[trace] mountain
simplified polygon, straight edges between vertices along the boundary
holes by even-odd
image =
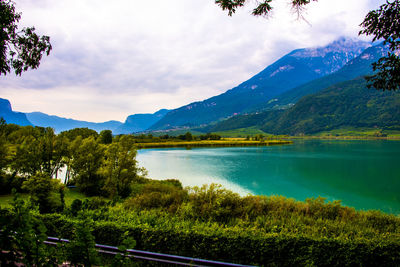
[[[271,100],[270,101],[255,108],[256,112],[251,112],[247,114],[236,116],[220,122],[216,124],[206,127],[205,130],[210,132],[223,131],[254,126],[260,127],[267,122],[271,123],[282,114],[284,110],[291,108],[300,99],[304,96],[313,94],[337,83],[349,80],[372,73],[372,69],[371,64],[387,53],[387,48],[381,44],[368,48],[356,58],[350,61],[342,68],[334,73],[315,80],[295,88],[280,95]]]
[[[97,123],[77,120],[64,118],[43,113],[39,112],[34,112],[30,113],[26,113],[27,118],[31,121],[33,125],[37,126],[46,127],[50,127],[54,128],[56,133],[57,133],[75,128],[89,128],[95,130],[99,132],[103,130],[111,130],[113,131],[121,125],[123,124],[118,121],[109,121],[101,123]]]
[[[392,91],[381,91],[373,89],[367,89],[365,79],[361,77],[360,78],[337,84],[314,94],[303,97],[292,107],[280,115],[264,124],[261,128],[264,131],[276,134],[290,134],[294,135],[305,134],[311,134],[323,131],[327,131],[343,127],[361,127],[400,128],[400,92]]]
[[[125,122],[117,128],[116,127],[115,133],[118,134],[129,134],[131,133],[145,131],[151,126],[164,117],[170,110],[165,109],[161,109],[153,114],[136,114],[128,116]]]
[[[2,118],[7,122],[5,123],[13,124],[17,124],[23,126],[33,125],[32,124],[27,118],[27,116],[23,113],[19,112],[15,112],[12,110],[11,103],[6,99],[0,98],[0,117],[4,117]]]
[[[171,111],[163,118],[150,128],[151,130],[164,129],[185,126],[193,126],[205,124],[245,112],[255,106],[269,101],[278,95],[300,85],[324,76],[338,70],[349,61],[361,54],[371,44],[356,40],[342,38],[324,47],[300,49],[292,51],[253,77],[234,88],[224,93],[200,102],[196,102]]]
[[[379,60],[381,57],[386,55],[389,50],[384,44],[379,44],[374,46],[370,47],[365,50],[357,57],[347,63],[339,70],[331,74],[304,84],[275,97],[271,100],[265,103],[252,107],[253,111],[256,111],[272,109],[286,109],[298,101],[303,96],[314,93],[340,82],[354,79],[360,76],[364,76],[372,73],[372,69],[371,64]]]

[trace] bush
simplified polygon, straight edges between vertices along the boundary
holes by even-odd
[[[174,180],[167,180],[165,181],[156,181],[146,184],[141,187],[140,193],[137,193],[135,196],[128,199],[124,202],[124,207],[128,209],[149,209],[160,208],[168,211],[174,213],[176,212],[182,203],[188,200],[188,194],[186,190],[182,189],[181,183]]]
[[[57,179],[52,179],[49,174],[43,173],[39,173],[27,180],[23,184],[22,188],[28,191],[31,197],[32,204],[37,204],[41,213],[59,212],[63,210],[65,206],[64,197],[64,185]]]

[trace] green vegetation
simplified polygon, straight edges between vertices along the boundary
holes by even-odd
[[[136,136],[115,136],[110,143],[100,134],[87,129],[76,129],[55,135],[50,128],[8,125],[3,122],[0,126],[1,195],[0,220],[0,249],[9,253],[2,254],[2,260],[9,263],[17,261],[38,266],[55,265],[68,261],[77,265],[107,265],[122,266],[134,264],[120,255],[113,259],[98,255],[94,248],[94,243],[121,246],[121,254],[129,247],[157,252],[246,264],[290,266],[296,265],[321,266],[367,265],[371,262],[384,266],[400,265],[400,217],[375,211],[357,211],[352,208],[341,206],[339,201],[325,203],[323,198],[311,199],[301,202],[279,196],[241,196],[218,185],[189,188],[183,188],[178,180],[155,181],[145,177],[145,171],[137,166],[135,146],[144,145],[152,146],[156,140],[162,145],[181,144],[235,145],[242,144],[279,144],[283,141],[269,140],[269,136],[258,134],[250,138],[256,140],[222,140],[218,134],[206,134],[199,136],[186,133],[176,137],[144,135]],[[47,236],[54,236],[73,240],[68,244],[49,249],[43,242]],[[66,169],[68,178],[63,181],[78,188],[67,189],[55,176],[63,165]],[[10,206],[10,192],[12,188],[24,193],[23,198],[14,198]]]
[[[312,136],[324,138],[346,137],[361,138],[375,139],[379,138],[390,139],[398,139],[400,136],[400,130],[390,130],[390,128],[386,129],[376,128],[367,128],[363,127],[359,128],[349,127],[342,128],[332,130],[320,132]]]
[[[18,24],[21,18],[21,13],[19,13],[15,10],[14,1],[0,1],[0,23],[1,27],[0,44],[0,75],[5,75],[14,69],[16,75],[21,75],[22,72],[31,69],[35,69],[39,67],[43,54],[49,55],[52,48],[49,36],[39,36],[35,31],[34,27],[23,28],[22,30],[18,30]]]
[[[388,1],[379,7],[379,9],[370,11],[365,18],[361,25],[364,29],[360,31],[360,34],[370,35],[374,36],[373,41],[384,39],[384,44],[388,44],[390,52],[379,60],[379,61],[373,64],[373,70],[376,72],[371,76],[366,77],[369,88],[373,87],[380,90],[400,90],[400,58],[398,52],[400,48],[400,42],[399,38],[400,30],[400,0],[395,0],[393,1]]]
[[[381,266],[397,266],[400,262],[400,218],[375,211],[356,211],[352,208],[341,206],[339,201],[325,203],[323,198],[312,199],[302,202],[278,196],[248,196],[242,197],[217,185],[189,188],[183,188],[177,180],[165,181],[148,181],[138,186],[132,195],[121,202],[90,200],[73,211],[73,205],[67,207],[62,213],[40,214],[36,211],[29,211],[30,217],[44,224],[46,234],[67,238],[77,238],[78,248],[92,247],[93,242],[112,245],[119,245],[128,237],[135,240],[135,248],[152,251],[247,264],[289,266],[319,266],[323,265],[338,266],[367,265],[372,262]],[[2,215],[7,218],[12,218],[16,211],[3,211]],[[96,258],[93,253],[86,257],[74,258],[82,263],[85,259]],[[75,249],[73,255],[79,254]],[[7,225],[7,219],[2,226]]]
[[[236,116],[212,126],[206,129],[215,132],[226,131],[228,130],[233,131],[238,128],[245,128],[260,129],[266,133],[275,134],[289,134],[293,136],[304,136],[333,131],[340,132],[340,129],[357,129],[361,136],[365,136],[364,129],[375,129],[376,134],[380,137],[384,137],[385,133],[390,130],[392,134],[400,129],[400,94],[395,91],[380,91],[368,89],[366,85],[366,81],[362,78],[336,84],[316,93],[302,97],[295,105],[285,110],[271,110],[259,113]],[[378,134],[380,129],[383,134]]]
[[[223,131],[219,131],[215,132],[217,134],[223,137],[228,138],[245,138],[249,136],[261,135],[268,136],[268,134],[259,129],[255,127],[250,127],[246,128],[241,128],[230,130]]]

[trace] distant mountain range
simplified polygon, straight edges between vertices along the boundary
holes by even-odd
[[[374,127],[400,129],[400,92],[384,92],[373,89],[367,89],[364,76],[372,73],[371,63],[377,60],[388,52],[387,48],[381,44],[367,49],[359,56],[349,62],[342,68],[334,73],[295,88],[277,97],[261,109],[262,111],[236,116],[204,128],[203,131],[223,131],[241,128],[255,127],[269,133],[278,134],[289,134],[293,135],[310,134],[346,127]]]
[[[153,114],[137,114],[129,116],[124,123],[117,121],[110,121],[99,123],[90,122],[71,119],[50,115],[39,112],[25,113],[12,111],[11,105],[9,100],[0,98],[0,117],[3,117],[7,123],[17,124],[23,126],[28,126],[28,125],[54,128],[56,133],[57,133],[75,128],[89,128],[99,132],[103,130],[112,130],[114,134],[125,134],[144,131],[145,130],[164,116],[169,110],[163,109]]]
[[[97,123],[64,118],[39,112],[33,112],[31,113],[26,113],[27,118],[33,125],[37,126],[46,127],[50,127],[54,128],[57,133],[60,132],[75,128],[89,128],[95,130],[99,132],[106,129],[112,130],[114,132],[118,127],[122,125],[122,123],[118,121],[109,121],[101,123]]]
[[[234,88],[222,94],[205,100],[201,102],[195,102],[171,111],[163,118],[150,128],[150,130],[159,130],[187,126],[192,127],[216,121],[232,116],[253,111],[259,106],[268,102],[276,96],[308,82],[324,76],[338,70],[348,62],[362,53],[362,52],[372,44],[356,40],[342,38],[324,47],[300,49],[292,51],[253,77]]]
[[[173,110],[160,110],[152,114],[137,114],[128,116],[125,122],[111,121],[100,123],[80,121],[52,116],[38,112],[24,114],[12,111],[9,101],[0,98],[0,116],[4,117],[8,123],[53,127],[58,132],[78,127],[86,127],[99,131],[109,128],[115,134],[124,134],[136,132],[178,129],[196,130],[203,132],[211,132],[231,130],[241,128],[254,127],[273,134],[310,134],[349,126],[354,127],[377,127],[395,129],[400,128],[400,92],[383,92],[366,88],[364,76],[372,73],[371,64],[387,53],[388,49],[381,44],[373,46],[369,43],[351,39],[342,38],[324,47],[300,49],[292,51],[253,77],[227,92],[200,102],[195,102]]]

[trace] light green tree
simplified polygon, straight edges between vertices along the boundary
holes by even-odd
[[[54,176],[63,165],[63,158],[66,154],[68,149],[66,140],[55,135],[53,128],[30,127],[24,127],[14,133],[12,138],[15,138],[15,153],[12,160],[11,167],[15,172],[25,175],[31,176],[36,174],[38,172],[50,174],[50,177]]]
[[[105,183],[103,189],[108,193],[110,197],[127,197],[131,191],[131,186],[133,182],[137,181],[141,170],[137,167],[136,154],[134,139],[129,136],[125,135],[120,138],[118,142],[110,144],[106,150],[105,155],[106,160],[100,171],[100,174],[105,177]]]
[[[104,184],[104,180],[102,176],[98,172],[103,162],[104,154],[104,146],[98,142],[94,136],[91,136],[83,140],[79,135],[70,145],[71,159],[70,165],[73,173],[73,179],[80,190],[84,193],[88,195],[97,195],[101,194],[101,189]]]

